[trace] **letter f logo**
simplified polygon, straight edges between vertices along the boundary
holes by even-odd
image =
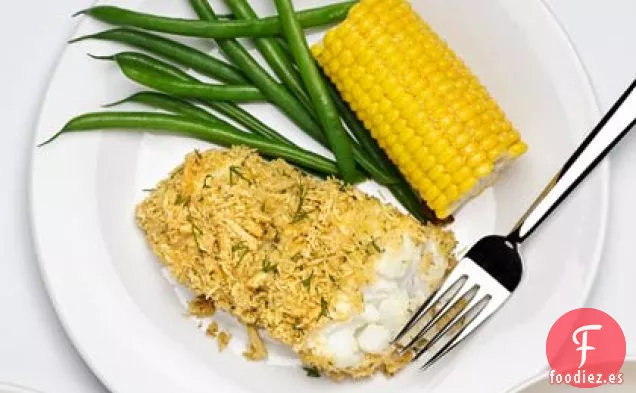
[[[596,349],[596,348],[587,345],[588,343],[588,331],[593,330],[601,330],[602,325],[586,325],[580,327],[574,331],[572,335],[572,339],[575,344],[580,345],[576,350],[581,352],[581,362],[578,368],[580,369],[586,362],[587,352]],[[582,333],[582,338],[580,343],[577,337],[579,333]]]

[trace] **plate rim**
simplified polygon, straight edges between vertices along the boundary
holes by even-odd
[[[36,180],[36,170],[35,165],[37,149],[36,145],[43,112],[46,102],[46,97],[60,68],[69,44],[65,43],[60,49],[51,69],[48,79],[44,86],[42,97],[37,108],[37,114],[33,132],[33,146],[29,152],[29,174],[27,194],[29,208],[28,223],[34,252],[42,281],[57,317],[71,343],[90,370],[106,388],[113,392],[122,392],[115,387],[118,383],[110,380],[99,369],[85,347],[76,336],[73,328],[59,302],[56,292],[49,279],[44,256],[39,246],[42,234],[39,232],[35,210],[36,199],[34,191],[34,187]],[[587,304],[594,285],[597,279],[601,259],[605,246],[609,216],[609,209],[611,178],[611,156],[599,164],[595,171],[599,172],[600,194],[601,202],[599,219],[600,224],[593,255],[590,259],[589,271],[580,300],[575,307],[583,307]],[[597,92],[594,87],[590,74],[569,34],[554,10],[547,0],[536,0],[537,5],[543,9],[548,15],[547,20],[552,23],[570,52],[573,67],[578,71],[582,89],[586,91],[586,99],[589,103],[590,114],[596,119],[600,119],[601,111]],[[83,15],[69,31],[68,39],[74,37],[83,24],[87,17]],[[103,3],[111,3],[107,0],[94,0],[91,6]],[[507,392],[517,392],[518,386],[524,385],[516,385]],[[529,379],[525,379],[520,384],[527,383]],[[537,378],[537,374],[533,374],[532,378]]]
[[[544,380],[547,379],[547,375],[548,369],[543,370],[527,379],[521,382],[517,385],[513,387],[505,393],[523,393],[523,391]],[[624,365],[629,364],[636,366],[636,356],[627,356],[624,361]]]
[[[594,254],[592,258],[593,262],[592,268],[579,307],[584,307],[588,302],[594,285],[597,280],[600,263],[606,244],[607,229],[609,220],[611,176],[611,157],[607,156],[593,171],[597,171],[601,173],[603,186],[601,194],[603,201],[601,216],[601,226],[595,247]],[[594,87],[590,73],[570,35],[548,0],[537,0],[548,14],[555,24],[573,55],[580,73],[586,83],[585,84],[592,102],[592,109],[598,121],[602,115],[602,112],[598,93]]]

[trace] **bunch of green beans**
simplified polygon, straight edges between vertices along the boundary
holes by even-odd
[[[339,177],[352,184],[363,180],[365,172],[378,182],[387,186],[393,194],[415,217],[424,222],[434,219],[434,215],[414,192],[320,70],[310,53],[303,29],[342,21],[357,0],[296,12],[290,0],[274,0],[279,16],[259,18],[247,0],[224,0],[233,14],[217,15],[206,0],[190,0],[190,4],[201,20],[192,20],[157,16],[109,6],[98,6],[80,12],[103,22],[122,27],[78,38],[70,42],[94,39],[114,41],[145,51],[153,56],[137,52],[124,52],[98,59],[115,60],[124,75],[133,81],[155,91],[140,92],[113,104],[134,103],[168,112],[117,112],[91,113],[74,118],[46,144],[64,133],[103,129],[160,130],[192,137],[227,146],[237,144],[254,147],[265,156],[282,158],[318,175]],[[335,162],[299,147],[235,104],[253,101],[268,101],[276,106],[313,139],[330,149],[336,158]],[[172,39],[154,34],[149,31],[214,39],[229,61],[223,60]],[[257,62],[236,38],[251,38],[275,76]],[[214,79],[220,83],[203,82],[181,69],[152,56],[159,57]]]

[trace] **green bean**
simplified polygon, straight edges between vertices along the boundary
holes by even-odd
[[[209,112],[186,101],[160,93],[154,92],[139,92],[125,99],[103,106],[108,108],[127,103],[139,103],[151,107],[161,109],[190,118],[208,121],[215,124],[221,124],[229,126],[233,125]],[[197,102],[201,105],[208,107],[245,126],[247,130],[266,138],[285,144],[296,145],[284,137],[278,134],[278,132],[268,127],[250,114],[239,107],[228,103],[215,103]],[[255,132],[250,129],[256,128],[260,130]]]
[[[90,56],[98,59],[115,61],[120,68],[124,65],[131,65],[140,68],[145,68],[149,69],[153,72],[160,74],[164,77],[186,82],[198,82],[199,80],[174,65],[170,64],[143,53],[129,51],[127,52],[121,52],[112,56]]]
[[[244,127],[248,130],[256,134],[275,141],[291,145],[295,145],[295,144],[275,130],[270,127],[254,116],[247,111],[236,105],[231,103],[222,102],[202,101],[201,104],[214,110],[224,115]]]
[[[186,117],[206,121],[218,125],[220,124],[228,126],[233,126],[224,120],[217,117],[211,113],[188,102],[165,94],[147,91],[136,93],[126,98],[110,104],[104,105],[105,109],[121,105],[127,103],[138,103],[150,107],[160,109]]]
[[[79,12],[75,15],[87,14],[100,21],[115,25],[141,28],[153,31],[188,36],[211,38],[264,37],[279,35],[281,31],[281,26],[277,17],[269,17],[260,19],[256,21],[236,20],[227,20],[215,22],[198,21],[178,18],[163,17],[134,11],[112,6],[97,6]],[[298,17],[303,27],[307,28],[325,25],[341,21],[345,18],[350,8],[355,5],[356,0],[343,3],[330,5],[322,7],[299,12]]]
[[[240,107],[232,103],[227,102],[205,101],[201,101],[202,104],[222,114],[241,125],[250,131],[256,134],[282,143],[293,144],[286,138]],[[132,52],[124,52],[119,54],[115,60],[125,60],[125,64],[133,64],[139,67],[146,67],[166,78],[172,78],[179,81],[190,82],[198,82],[198,80],[177,67],[142,53]],[[121,69],[123,64],[118,63]]]
[[[291,58],[287,56],[284,50],[275,38],[255,38],[254,41],[257,48],[274,72],[296,97],[307,110],[315,116],[315,109],[311,100],[307,94],[300,76],[292,63]],[[226,3],[238,18],[248,20],[257,20],[258,16],[246,0],[225,0]]]
[[[234,14],[232,13],[229,13],[225,14],[217,14],[217,18],[220,20],[235,20],[236,18]]]
[[[309,92],[330,145],[340,172],[345,181],[352,181],[356,172],[352,148],[348,134],[344,128],[339,115],[311,54],[302,29],[295,14],[291,0],[274,0],[278,11],[283,35],[289,44],[293,56],[298,66],[305,85]]]
[[[141,49],[148,50],[154,54],[188,67],[203,74],[210,76],[218,80],[232,84],[248,84],[249,82],[241,72],[241,70],[232,65],[217,59],[203,52],[176,41],[142,31],[124,28],[118,28],[90,35],[83,36],[70,41],[72,43],[90,39],[95,39],[113,41],[123,43]]]
[[[262,154],[269,157],[285,159],[290,162],[309,169],[328,175],[338,176],[338,169],[334,162],[312,152],[296,147],[282,144],[257,136],[239,131],[232,127],[223,125],[215,125],[205,121],[192,119],[177,115],[141,112],[104,112],[100,113],[90,113],[79,116],[71,120],[57,133],[52,137],[38,146],[46,145],[66,133],[98,130],[129,129],[157,130],[179,134],[203,140],[223,146],[244,145],[255,148]]]
[[[236,64],[251,81],[263,94],[267,99],[279,108],[296,124],[301,128],[316,135],[321,135],[322,131],[311,115],[295,97],[291,94],[289,90],[282,86],[274,79],[269,74],[248,52],[237,40],[231,39],[217,39],[216,42],[226,55]],[[206,0],[190,0],[191,5],[200,18],[210,21],[216,20],[216,15]]]
[[[171,95],[188,98],[194,98],[217,101],[240,102],[247,102],[260,101],[264,99],[262,93],[256,87],[249,85],[223,85],[194,82],[178,81],[170,78],[166,78],[149,68],[139,66],[128,62],[125,57],[115,55],[109,58],[117,61],[123,73],[130,79],[140,84]],[[101,57],[101,59],[108,59],[108,57]]]

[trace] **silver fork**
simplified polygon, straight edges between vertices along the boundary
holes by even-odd
[[[403,352],[412,351],[415,361],[426,354],[422,368],[428,367],[437,361],[472,333],[504,304],[519,285],[523,271],[522,261],[517,248],[584,179],[592,170],[636,123],[636,82],[635,80],[577,149],[526,212],[507,236],[492,235],[483,238],[470,248],[436,292],[418,309],[392,342]]]

